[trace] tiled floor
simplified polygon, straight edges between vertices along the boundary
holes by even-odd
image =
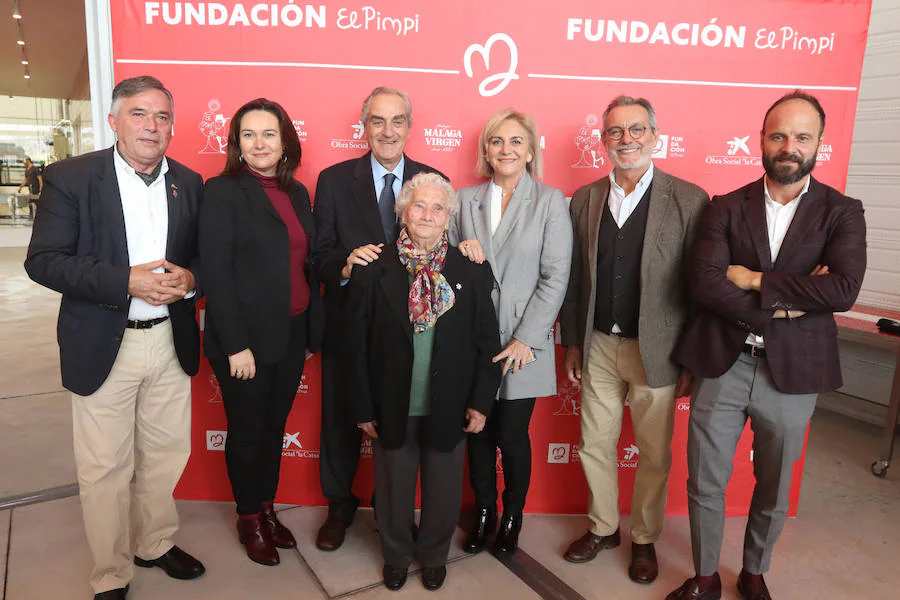
[[[325,510],[317,507],[282,507],[282,520],[298,535],[299,549],[281,552],[282,564],[272,569],[248,562],[236,540],[232,505],[219,503],[180,502],[179,544],[203,560],[209,572],[193,583],[171,580],[158,570],[137,569],[128,600],[288,598],[376,600],[392,598],[536,599],[542,597],[487,552],[473,557],[459,551],[459,529],[444,587],[437,594],[424,591],[415,573],[400,592],[390,592],[380,585],[381,562],[371,511],[360,511],[344,548],[332,554],[314,549],[314,536]],[[821,410],[813,418],[799,517],[787,524],[766,579],[778,599],[842,599],[893,600],[900,597],[900,465],[883,480],[869,474],[869,465],[879,453],[879,429]],[[29,282],[22,268],[24,248],[0,248],[0,431],[0,498],[74,482],[68,395],[60,390],[55,333],[58,296]],[[91,566],[77,497],[0,511],[0,600],[89,599],[92,593],[85,579]],[[658,581],[646,587],[633,584],[626,576],[629,540],[586,565],[567,564],[560,556],[569,542],[583,533],[586,523],[583,517],[527,515],[520,547],[574,591],[558,599],[661,599],[691,573],[689,525],[686,518],[670,518],[658,547],[662,570]],[[738,598],[733,586],[739,569],[744,519],[731,517],[726,524],[726,542],[722,552],[723,599]]]

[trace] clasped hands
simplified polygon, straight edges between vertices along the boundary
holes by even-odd
[[[727,279],[743,290],[750,291],[761,291],[762,272],[753,271],[741,265],[730,265],[727,270]],[[791,319],[803,316],[806,312],[802,310],[786,310],[780,309],[773,312],[773,318],[784,318]],[[816,265],[809,275],[814,276],[825,275],[829,274],[829,267],[826,265]]]
[[[139,298],[154,306],[167,305],[181,299],[195,287],[195,280],[193,275],[189,270],[174,264],[164,259],[153,261],[133,266],[130,269],[128,288],[128,294],[133,297]],[[157,272],[161,267],[164,272]]]

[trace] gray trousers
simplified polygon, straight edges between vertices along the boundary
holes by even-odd
[[[742,353],[732,367],[719,378],[699,380],[692,394],[688,439],[688,500],[694,565],[697,575],[709,576],[717,571],[724,530],[725,506],[725,491],[732,472],[736,446],[748,418],[753,432],[753,470],[756,479],[744,539],[743,568],[754,575],[768,571],[774,545],[782,531],[788,507],[793,463],[801,456],[807,427],[815,407],[817,394],[785,394],[776,389],[765,359],[757,359]]]
[[[375,439],[373,442],[377,507],[377,525],[380,534],[384,563],[396,568],[407,568],[415,557],[423,567],[437,567],[445,565],[460,513],[466,445],[461,442],[450,452],[439,452],[430,447],[424,437],[429,417],[409,417],[405,443],[400,449],[386,450]],[[421,515],[417,537],[412,537],[415,513],[416,485],[421,467]]]

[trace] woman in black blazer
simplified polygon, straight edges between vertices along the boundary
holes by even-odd
[[[492,407],[500,381],[500,366],[491,360],[501,350],[497,321],[490,295],[493,281],[489,265],[470,262],[448,243],[447,228],[459,205],[452,187],[437,173],[419,173],[404,185],[395,205],[404,227],[396,243],[387,245],[377,261],[353,268],[345,302],[343,348],[345,369],[343,397],[348,399],[355,422],[373,439],[378,524],[384,561],[383,578],[388,589],[398,589],[405,583],[409,564],[415,557],[423,567],[422,582],[428,590],[440,588],[446,574],[446,560],[460,508],[466,433],[480,432]],[[416,482],[421,467],[421,521],[417,536],[413,534]]]
[[[315,229],[307,189],[292,177],[301,157],[300,142],[289,116],[279,104],[262,98],[243,105],[231,120],[224,173],[206,182],[200,217],[199,244],[207,304],[204,339],[205,352],[221,387],[228,426],[225,457],[237,509],[239,538],[251,560],[264,565],[279,564],[276,547],[291,548],[297,545],[289,530],[278,521],[273,506],[279,476],[284,430],[303,371],[307,351],[315,352],[321,344],[324,320],[318,281],[307,257],[315,242]]]

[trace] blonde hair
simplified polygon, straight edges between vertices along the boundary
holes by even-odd
[[[506,120],[515,122],[524,128],[527,134],[529,149],[532,155],[532,160],[528,162],[526,168],[529,174],[535,178],[541,178],[543,173],[543,159],[535,120],[530,114],[522,112],[510,107],[492,115],[484,126],[478,140],[478,149],[475,170],[475,174],[481,177],[493,177],[493,169],[487,159],[487,146],[490,139]]]

